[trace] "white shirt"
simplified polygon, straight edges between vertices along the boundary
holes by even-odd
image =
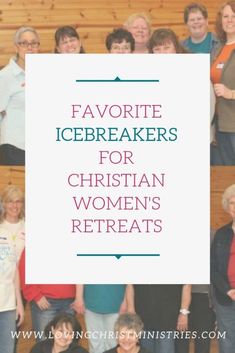
[[[5,220],[4,222],[0,224],[0,312],[11,310],[14,310],[16,306],[15,287],[15,277],[17,262],[23,249],[24,245],[24,221],[20,221],[15,224],[11,224]]]
[[[14,58],[12,58],[7,66],[0,71],[0,112],[6,112],[0,119],[0,144],[10,144],[24,150],[25,148],[25,73],[23,69],[16,63]]]

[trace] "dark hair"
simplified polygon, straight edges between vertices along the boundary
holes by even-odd
[[[67,313],[61,313],[57,315],[56,315],[53,320],[50,321],[47,325],[44,331],[45,331],[45,335],[46,339],[51,339],[53,336],[52,331],[52,327],[55,329],[59,327],[64,324],[67,328],[69,324],[70,325],[71,325],[73,332],[73,340],[70,346],[77,346],[77,344],[81,337],[81,327],[75,316],[72,315]]]
[[[152,34],[148,43],[148,48],[150,53],[153,53],[153,47],[163,45],[168,42],[172,42],[175,48],[177,54],[178,53],[187,53],[187,50],[183,47],[174,31],[170,30],[172,29],[161,28],[156,30],[152,33]]]
[[[225,31],[223,30],[222,23],[222,13],[224,9],[226,6],[230,6],[233,12],[235,13],[235,1],[227,1],[227,2],[223,4],[217,14],[216,22],[215,23],[215,27],[216,33],[218,37],[219,40],[223,43],[225,43],[227,39],[227,35]]]
[[[184,23],[186,24],[188,21],[189,15],[191,12],[195,12],[200,11],[205,19],[209,18],[208,17],[208,13],[206,7],[202,4],[198,3],[194,2],[196,3],[191,3],[185,7],[184,12]]]
[[[124,40],[131,45],[131,51],[132,53],[135,49],[135,42],[134,38],[131,33],[127,30],[122,28],[117,28],[119,29],[114,29],[113,32],[109,33],[106,38],[106,40],[105,42],[107,50],[110,51],[113,43],[120,43],[124,41]]]
[[[80,37],[78,33],[74,27],[70,26],[64,26],[60,27],[56,30],[54,38],[55,38],[56,47],[55,49],[55,53],[58,53],[57,46],[59,46],[60,40],[62,40],[66,37],[74,37],[80,40]],[[82,45],[81,46],[79,54],[80,53],[85,53],[85,51]]]

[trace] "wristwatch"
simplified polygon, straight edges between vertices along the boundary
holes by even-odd
[[[180,311],[180,313],[184,315],[188,315],[190,312],[190,311],[184,308],[181,308]]]

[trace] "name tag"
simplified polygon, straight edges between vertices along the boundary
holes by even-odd
[[[223,69],[224,65],[224,63],[218,63],[216,67],[216,69]]]

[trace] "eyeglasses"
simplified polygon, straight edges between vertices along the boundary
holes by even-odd
[[[22,42],[18,42],[18,45],[23,48],[27,48],[31,46],[31,48],[32,48],[34,49],[39,47],[40,43],[41,42],[30,42],[24,41]]]
[[[116,53],[120,53],[118,52],[125,53],[131,53],[131,46],[128,42],[126,45],[122,45],[117,43],[115,43],[111,45],[111,52]]]

